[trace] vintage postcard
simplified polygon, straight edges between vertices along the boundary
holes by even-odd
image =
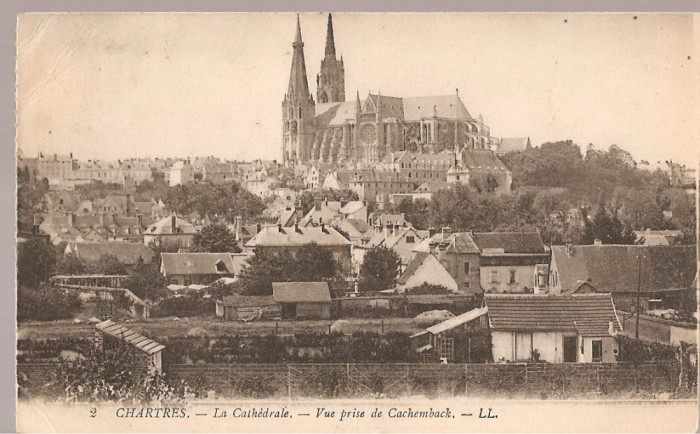
[[[21,431],[457,432],[462,431],[693,431],[697,430],[698,232],[698,15],[688,14],[317,13],[28,13],[17,19],[17,428]]]

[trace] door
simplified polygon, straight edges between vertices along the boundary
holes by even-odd
[[[564,362],[577,362],[577,337],[573,336],[571,337],[563,337],[563,346],[564,352],[563,354],[564,358]]]
[[[603,353],[602,344],[602,340],[593,340],[592,343],[592,361],[595,362],[602,362]]]
[[[296,317],[296,304],[294,303],[284,303],[286,304],[282,304],[281,315],[283,320],[284,319],[295,319]]]

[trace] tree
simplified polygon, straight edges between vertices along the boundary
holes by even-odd
[[[37,237],[33,237],[28,240],[18,244],[17,269],[17,276],[18,286],[23,286],[33,288],[37,287],[41,283],[47,281],[54,271],[56,263],[56,253],[53,247],[42,238]]]
[[[237,244],[234,234],[223,224],[217,223],[204,226],[201,231],[195,234],[192,247],[193,251],[202,252],[227,252],[238,253],[241,251]]]
[[[365,253],[363,262],[360,269],[359,282],[359,289],[364,292],[374,292],[392,288],[394,285],[394,280],[397,276],[401,265],[401,260],[398,254],[392,250],[382,247],[376,247],[369,250]]]
[[[636,236],[633,230],[628,226],[624,226],[617,216],[610,216],[603,206],[599,206],[598,210],[592,222],[588,222],[584,234],[583,244],[593,244],[593,240],[590,239],[592,234],[594,238],[598,239],[604,244],[634,244],[636,240]]]
[[[72,318],[75,313],[81,308],[81,300],[74,294],[68,294],[58,288],[46,285],[42,285],[38,287],[29,287],[19,286],[17,290],[17,321],[31,320],[40,321],[47,321]]]
[[[76,275],[85,274],[88,267],[86,263],[80,259],[77,255],[73,253],[69,253],[58,258],[56,266],[56,273],[62,275]]]
[[[91,271],[97,274],[112,275],[124,275],[129,274],[126,265],[119,260],[116,256],[109,254],[101,255],[99,259],[90,265]]]
[[[162,298],[166,295],[164,287],[165,283],[164,279],[160,271],[159,266],[157,261],[153,261],[149,263],[145,263],[144,259],[140,257],[130,274],[129,285],[129,289],[138,296],[143,299],[149,299],[153,300]]]
[[[293,252],[284,249],[273,251],[265,249],[256,248],[255,254],[248,260],[248,265],[240,276],[245,295],[272,295],[272,282],[300,282],[323,281],[331,282],[343,272],[329,251],[321,248],[312,243],[300,247]]]

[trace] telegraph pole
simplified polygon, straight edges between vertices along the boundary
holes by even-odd
[[[637,291],[636,300],[636,319],[635,338],[639,340],[639,334],[640,302],[641,276],[641,269],[642,255],[637,255],[638,269]]]

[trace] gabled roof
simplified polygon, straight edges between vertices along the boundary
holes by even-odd
[[[161,253],[162,268],[166,275],[195,275],[216,274],[239,275],[245,265],[248,256],[229,253]],[[221,262],[224,268],[220,271],[216,264]]]
[[[346,225],[352,226],[356,231],[363,235],[372,228],[363,220],[357,219],[349,218],[347,219],[343,219],[339,220],[336,224],[340,227]]]
[[[409,121],[418,121],[424,118],[431,118],[435,115],[440,118],[460,120],[474,120],[469,113],[458,95],[454,94],[452,95],[403,98],[403,104],[404,120]]]
[[[273,297],[276,302],[281,303],[312,302],[330,302],[331,300],[329,288],[327,282],[272,282],[273,292]]]
[[[461,152],[459,160],[460,160],[460,167],[464,169],[475,170],[497,170],[508,171],[507,167],[504,165],[494,152],[486,150],[473,150],[464,148]],[[449,172],[459,171],[459,168],[452,168]]]
[[[641,281],[641,291],[685,290],[690,287],[697,270],[697,261],[695,246],[647,246],[625,245],[593,245],[589,246],[571,246],[572,255],[567,255],[567,246],[552,246],[553,263],[555,263],[562,289],[566,290],[571,288],[579,281],[589,281],[596,290],[606,292],[636,292],[639,267],[636,256],[642,256]]]
[[[482,232],[478,233],[472,233],[471,237],[480,250],[485,254],[494,253],[502,249],[502,253],[516,253],[520,254],[537,253],[542,254],[546,253],[545,246],[539,234],[535,232],[524,233],[520,232]]]
[[[477,308],[427,328],[426,331],[432,334],[438,334],[450,330],[474,320],[488,313],[488,307],[480,307],[482,308]]]
[[[343,246],[352,244],[330,226],[330,221],[323,227],[287,227],[271,226],[263,227],[251,240],[246,243],[246,247],[267,246],[300,246],[306,244],[314,243],[320,246]]]
[[[87,261],[96,261],[105,255],[110,255],[114,256],[121,262],[125,264],[136,264],[139,258],[143,259],[144,263],[150,263],[155,253],[142,243],[120,242],[114,241],[112,242],[74,242],[67,247],[81,259]]]
[[[147,234],[171,234],[172,216],[168,216],[149,226],[145,232]],[[181,230],[180,234],[192,234],[196,233],[196,229],[191,223],[184,219],[179,217],[175,217],[175,226]]]
[[[499,153],[506,153],[516,151],[521,151],[525,150],[529,147],[531,147],[529,137],[519,137],[515,138],[502,138],[498,146],[497,151]]]
[[[406,268],[397,281],[401,285],[405,284],[410,277],[420,268],[425,261],[431,254],[426,252],[419,252],[414,255],[413,259],[409,262]]]
[[[434,193],[442,189],[450,189],[451,184],[444,181],[429,181],[420,185],[413,193]]]
[[[611,322],[615,332],[621,332],[622,328],[616,313],[611,294],[551,295],[523,295],[484,294],[484,303],[488,310],[490,328],[494,331],[576,331],[583,336],[602,336],[609,335],[608,331]]]
[[[273,296],[245,296],[237,294],[223,297],[223,303],[225,306],[240,307],[251,307],[266,306],[275,305],[275,301]]]
[[[110,320],[107,320],[95,325],[96,329],[104,333],[121,340],[138,349],[139,350],[151,355],[163,350],[165,346],[130,329],[124,326],[122,326]]]

